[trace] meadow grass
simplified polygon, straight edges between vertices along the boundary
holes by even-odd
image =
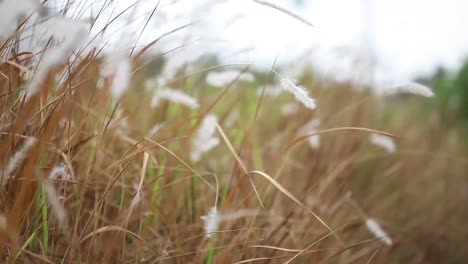
[[[412,96],[377,96],[369,89],[357,89],[352,84],[319,81],[311,71],[304,70],[296,82],[283,77],[279,71],[259,72],[256,65],[222,65],[211,67],[199,62],[192,65],[195,71],[188,71],[182,67],[152,89],[145,89],[144,84],[155,77],[152,61],[158,62],[162,57],[139,50],[135,51],[122,68],[117,65],[103,76],[106,62],[96,48],[71,59],[64,55],[43,69],[41,78],[32,78],[44,51],[19,51],[22,23],[15,32],[0,43],[0,100],[1,114],[0,157],[1,164],[0,216],[7,221],[0,222],[0,260],[12,263],[289,263],[459,263],[468,257],[465,245],[468,235],[467,220],[468,154],[458,127],[447,127],[436,109],[428,108],[429,99]],[[215,87],[207,81],[210,71],[229,71],[232,78]],[[160,89],[175,89],[179,99],[172,100],[168,92],[152,107],[153,94]],[[263,89],[286,82],[285,92],[270,97]],[[284,116],[281,107],[294,101],[298,98],[298,111]],[[55,177],[47,177],[60,167],[63,173]],[[304,130],[304,124],[318,119],[314,126]],[[311,137],[321,140],[309,146]],[[35,93],[27,95],[33,84]],[[202,217],[211,223],[208,229]],[[35,139],[37,143],[22,147]]]

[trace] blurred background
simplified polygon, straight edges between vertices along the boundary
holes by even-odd
[[[128,0],[112,1],[82,1],[75,5],[73,1],[55,0],[46,3],[52,13],[69,9],[68,14],[75,18],[93,21],[93,29],[97,35],[93,39],[96,46],[105,46],[106,50],[141,47],[164,35],[152,49],[156,53],[164,53],[174,68],[198,60],[203,56],[212,55],[218,63],[256,63],[268,66],[276,65],[287,66],[284,70],[294,73],[301,71],[305,66],[311,66],[316,76],[340,82],[350,82],[357,86],[364,85],[380,89],[411,80],[421,80],[436,90],[441,107],[450,108],[458,114],[462,112],[468,113],[468,96],[464,85],[468,66],[464,67],[468,50],[468,34],[463,33],[463,25],[468,25],[468,17],[463,13],[468,7],[468,2],[461,0],[417,0],[411,1],[341,0],[272,0],[267,2],[250,0],[170,0],[150,1],[146,0],[132,1]],[[119,19],[113,19],[117,14]]]
[[[138,43],[143,45],[157,36],[175,29],[180,26],[193,23],[189,28],[177,35],[188,50],[197,44],[203,47],[201,51],[216,53],[226,60],[247,60],[270,64],[276,59],[280,63],[290,62],[299,57],[309,59],[319,65],[339,67],[343,62],[343,55],[361,56],[365,58],[374,57],[383,70],[394,77],[405,78],[431,73],[437,65],[453,69],[461,65],[464,55],[467,51],[468,37],[463,31],[462,26],[468,24],[468,18],[464,15],[468,2],[460,0],[415,0],[410,2],[401,0],[391,1],[359,0],[272,0],[266,2],[288,10],[310,22],[314,26],[309,26],[292,17],[252,0],[206,0],[196,1],[188,0],[132,1],[128,0],[112,1],[83,1],[78,5],[71,4],[74,1],[57,0],[48,2],[48,6],[57,11],[68,6],[76,11],[68,13],[81,18],[96,17],[105,5],[107,16],[100,17],[100,22],[105,23],[113,16],[127,9],[120,19],[108,27],[120,31],[125,31],[126,36],[137,39],[145,22],[149,22]],[[115,42],[122,40],[116,37]]]

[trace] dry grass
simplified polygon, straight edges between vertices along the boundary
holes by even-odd
[[[0,104],[1,110],[0,163],[3,171],[27,138],[34,137],[39,141],[27,151],[24,159],[9,177],[0,193],[0,258],[6,262],[37,263],[128,263],[247,263],[328,263],[458,263],[468,257],[465,247],[468,231],[465,222],[468,216],[467,152],[457,128],[446,127],[436,111],[423,109],[424,103],[415,98],[377,99],[367,91],[358,91],[345,84],[326,85],[315,81],[306,71],[299,82],[312,91],[318,105],[317,110],[304,109],[288,118],[281,115],[281,106],[293,99],[286,94],[274,99],[255,95],[271,77],[260,77],[252,84],[234,81],[219,91],[204,83],[204,71],[191,75],[180,71],[173,81],[172,87],[188,91],[200,101],[200,109],[196,110],[165,102],[156,109],[150,108],[151,93],[141,87],[148,77],[149,67],[144,63],[145,55],[136,53],[133,58],[133,69],[140,69],[133,74],[130,87],[120,100],[110,97],[112,81],[106,81],[101,89],[97,89],[100,63],[96,51],[50,70],[38,93],[27,100],[19,93],[26,87],[30,62],[37,54],[17,53],[18,35],[1,42]],[[221,144],[204,155],[201,163],[190,162],[191,140],[202,120],[209,112],[219,115],[217,131]],[[256,214],[222,222],[217,233],[206,239],[201,218],[216,204],[221,213],[236,212],[245,209],[256,210]],[[320,118],[320,147],[314,151],[309,148],[306,138],[297,134],[298,129],[315,116]],[[368,134],[375,131],[396,135],[397,151],[391,154],[370,144]],[[389,247],[366,230],[365,220],[375,218],[394,241]],[[49,180],[48,175],[58,164],[63,164],[69,176]],[[146,135],[158,122],[166,125],[151,136]],[[240,116],[229,127],[228,116],[237,110]],[[59,82],[54,77],[64,73],[65,79]]]

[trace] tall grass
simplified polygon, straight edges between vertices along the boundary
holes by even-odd
[[[153,90],[143,88],[144,84],[155,77],[152,68],[162,57],[145,52],[158,41],[133,53],[127,52],[113,60],[103,59],[99,49],[62,48],[64,44],[49,38],[39,50],[24,51],[20,45],[30,18],[23,17],[15,32],[3,38],[0,47],[0,116],[1,124],[0,147],[1,184],[0,197],[0,260],[12,263],[72,263],[248,263],[371,263],[459,263],[468,257],[465,245],[468,236],[467,219],[468,162],[466,148],[459,143],[463,137],[455,127],[446,127],[433,112],[422,107],[425,99],[405,96],[374,96],[371,90],[356,90],[350,84],[317,82],[312,73],[305,70],[296,83],[288,81],[285,88],[306,103],[287,115],[282,115],[282,107],[296,100],[287,92],[268,96],[265,89],[280,85],[279,73],[263,74],[254,71],[255,65],[206,67],[200,62],[180,68],[163,84],[157,81]],[[238,67],[237,75],[218,89],[205,80],[210,71],[231,70]],[[44,65],[44,57],[58,48],[60,57]],[[165,100],[152,104],[153,96],[161,96],[163,90]],[[244,78],[250,70],[255,78]],[[307,127],[311,120],[321,120]]]

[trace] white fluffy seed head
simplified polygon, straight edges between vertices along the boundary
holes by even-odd
[[[57,219],[62,227],[66,227],[67,213],[63,205],[60,201],[59,197],[55,188],[51,183],[47,181],[43,183],[44,190],[49,203],[51,206],[53,212],[57,218]]]
[[[380,239],[382,241],[389,246],[392,245],[392,240],[388,235],[374,219],[368,218],[370,219],[366,219],[366,223],[365,221],[366,226],[370,233],[372,233],[375,237]]]
[[[207,215],[201,216],[202,221],[203,219],[204,225],[204,230],[207,238],[211,238],[212,233],[216,232],[218,228],[220,220],[218,216],[218,210],[215,208],[217,207],[213,207],[208,211]]]
[[[405,93],[413,94],[422,96],[427,97],[433,97],[434,95],[432,89],[427,86],[414,82],[408,82],[410,83],[406,83],[398,85],[385,89],[382,93],[385,95],[391,95]]]
[[[88,34],[88,27],[84,24],[67,18],[59,17],[55,17],[48,20],[45,25],[46,29],[44,33],[46,36],[55,38],[54,40],[62,43],[46,50],[41,57],[40,62],[32,78],[23,93],[26,93],[26,99],[28,99],[32,96],[37,93],[51,70],[60,65],[66,63],[74,51],[79,48],[86,41]]]
[[[315,109],[316,105],[315,100],[310,97],[309,98],[308,92],[306,89],[300,86],[297,86],[294,80],[283,78],[281,81],[283,88],[287,91],[291,93],[295,96],[296,100],[303,104],[306,107],[310,109]]]
[[[392,153],[396,151],[396,146],[392,138],[391,137],[376,133],[371,133],[369,139],[371,143],[381,148],[386,150],[387,152]]]
[[[193,162],[197,162],[201,160],[202,154],[208,152],[219,144],[219,138],[214,135],[216,131],[217,117],[213,114],[208,114],[203,120],[192,141],[192,150],[190,154],[190,157]]]
[[[23,16],[25,16],[33,12],[38,9],[40,5],[38,0],[19,0],[21,1],[13,0],[3,0],[0,4],[0,29],[1,27],[0,35],[0,39],[11,32],[12,28],[17,25],[16,20]]]
[[[162,100],[166,100],[171,102],[173,103],[177,103],[188,107],[193,109],[197,109],[200,106],[197,100],[191,96],[181,91],[173,89],[167,88],[163,88],[156,91],[151,101],[151,105],[153,108],[158,106]]]
[[[221,214],[215,207],[211,207],[207,214],[200,217],[203,221],[204,225],[204,230],[207,238],[211,238],[212,233],[218,231],[218,228],[221,223],[227,221],[234,221],[241,218],[245,217],[256,216],[258,215],[258,211],[252,210],[241,209],[234,212]]]
[[[21,164],[26,157],[30,149],[36,144],[37,140],[37,139],[32,137],[28,137],[18,149],[15,153],[10,159],[7,165],[1,175],[0,180],[0,186],[5,186],[8,180],[13,174],[15,171]]]
[[[111,81],[110,92],[114,98],[120,98],[129,86],[130,80],[131,68],[131,63],[129,58],[127,54],[123,52],[116,52],[113,54],[111,54],[106,57],[104,62],[101,67],[100,72],[101,79],[100,81],[101,85],[106,79]]]
[[[65,165],[66,164],[60,163],[52,169],[48,177],[50,180],[61,179],[65,181],[69,181],[73,179],[69,173]]]

